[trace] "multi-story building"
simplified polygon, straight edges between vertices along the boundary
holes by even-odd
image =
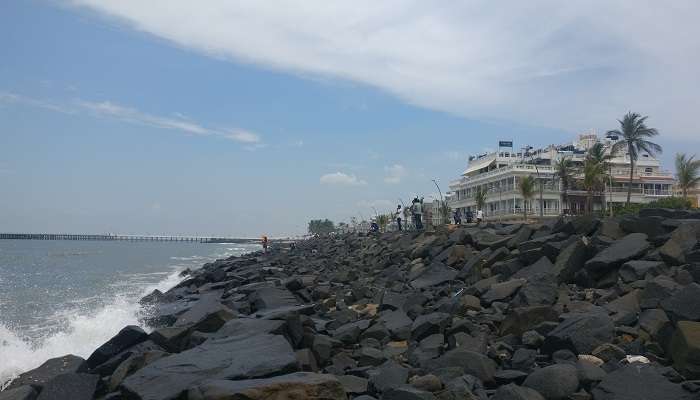
[[[562,145],[552,145],[539,149],[533,149],[528,146],[517,152],[509,148],[470,157],[467,167],[460,178],[450,183],[449,202],[451,209],[476,212],[475,194],[480,190],[485,192],[484,214],[487,218],[510,217],[522,214],[525,207],[531,216],[553,216],[565,213],[574,214],[584,212],[588,193],[576,182],[567,190],[564,204],[561,183],[555,171],[555,163],[565,157],[569,157],[576,165],[582,165],[588,150],[596,143],[601,142],[608,154],[618,138],[611,135],[602,139],[593,134],[580,135],[574,143]],[[647,203],[659,198],[671,196],[674,181],[672,173],[662,170],[659,160],[648,154],[640,154],[634,168],[631,203]],[[595,194],[593,205],[594,210],[604,209],[611,204],[625,202],[629,185],[630,159],[626,151],[619,151],[609,162],[609,169],[604,190]],[[519,183],[526,175],[535,178],[535,193],[531,201],[524,201],[519,189]],[[542,202],[540,202],[540,185],[542,189]]]

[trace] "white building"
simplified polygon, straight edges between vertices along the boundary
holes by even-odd
[[[582,165],[588,149],[598,142],[602,143],[608,155],[613,144],[617,141],[616,137],[599,138],[594,134],[579,135],[577,142],[565,145],[551,145],[541,149],[526,148],[516,153],[510,148],[470,157],[467,167],[460,178],[450,183],[449,202],[451,209],[476,212],[475,194],[479,189],[487,193],[483,212],[487,218],[521,215],[524,207],[528,207],[528,214],[534,216],[540,215],[540,199],[539,188],[542,183],[542,207],[544,216],[552,216],[564,213],[577,214],[585,210],[587,192],[576,184],[568,190],[566,204],[562,207],[562,195],[561,184],[554,167],[555,163],[564,157],[570,157],[575,164]],[[671,196],[674,180],[671,173],[662,170],[659,160],[647,154],[640,154],[635,166],[631,202],[636,203],[647,203],[659,198]],[[630,163],[629,156],[623,151],[610,160],[610,177],[606,183],[604,191],[595,197],[594,209],[598,210],[606,208],[610,203],[625,203],[629,184]],[[535,180],[535,193],[530,202],[524,202],[518,187],[520,180],[526,176],[532,176]]]

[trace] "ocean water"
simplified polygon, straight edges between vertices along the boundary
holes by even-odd
[[[140,325],[136,314],[139,309],[138,300],[155,289],[168,290],[180,281],[179,273],[187,268],[195,269],[209,261],[258,250],[260,245],[186,243],[172,242],[63,241],[0,240],[0,388],[19,373],[37,367],[49,358],[72,354],[86,358],[99,346],[128,324]]]

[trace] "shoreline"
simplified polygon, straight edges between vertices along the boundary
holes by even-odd
[[[4,393],[24,391],[27,400],[68,390],[74,398],[96,399],[203,400],[246,395],[253,399],[302,393],[309,398],[338,399],[446,399],[469,395],[480,399],[519,394],[529,398],[580,395],[606,400],[608,394],[661,393],[659,399],[694,399],[700,367],[688,354],[700,349],[696,334],[700,331],[700,312],[695,305],[700,292],[700,213],[649,209],[641,215],[612,219],[585,217],[552,220],[528,225],[487,222],[478,227],[439,227],[433,232],[395,232],[378,235],[348,234],[303,240],[293,250],[275,245],[268,253],[256,252],[204,264],[165,293],[153,292],[139,301],[152,310],[146,321],[155,326],[149,334],[135,326],[127,326],[85,360],[71,355],[52,360],[13,381]],[[644,374],[644,381],[630,386],[632,369]]]

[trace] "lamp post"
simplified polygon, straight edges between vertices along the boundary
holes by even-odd
[[[445,224],[449,221],[446,221],[447,217],[445,214],[446,214],[446,208],[440,188],[436,180],[432,178],[432,181],[438,189],[441,201],[440,208],[443,211],[440,211],[442,215],[441,215],[443,222]]]

